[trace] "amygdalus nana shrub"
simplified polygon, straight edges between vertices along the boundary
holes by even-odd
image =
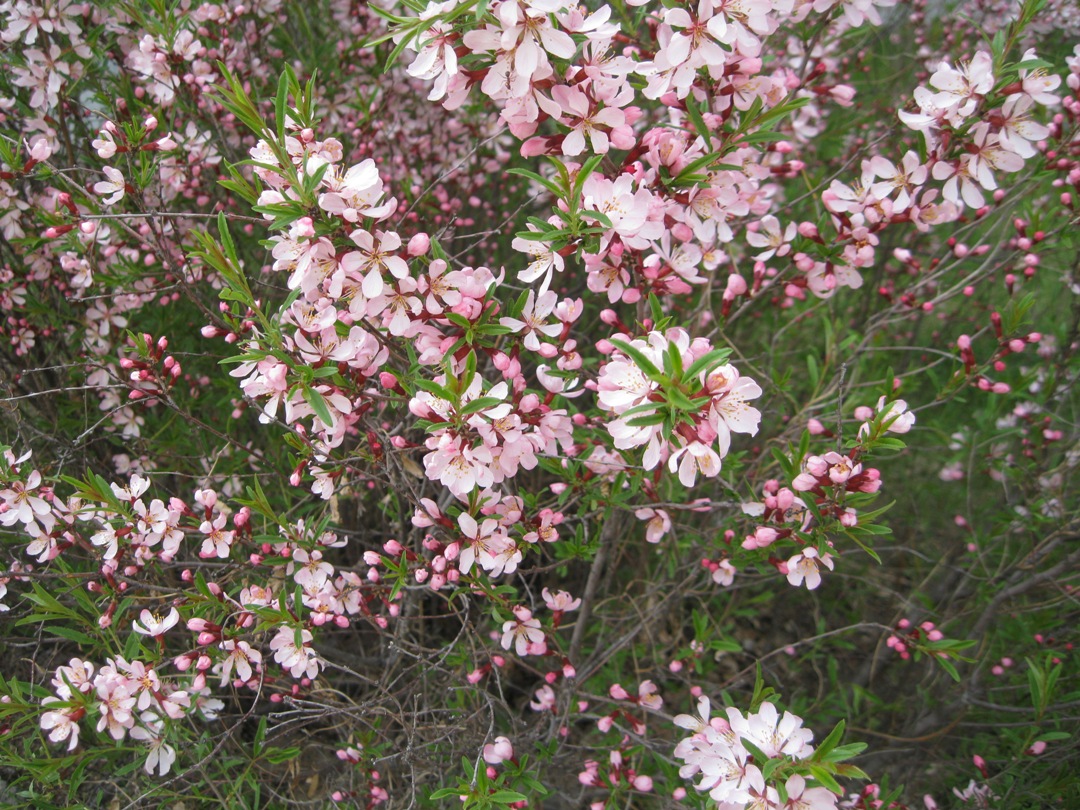
[[[0,799],[9,807],[747,808],[777,810],[1077,807],[1078,452],[1080,12],[1059,0],[586,0],[335,0],[238,2],[9,0],[0,4],[0,401],[0,611]]]

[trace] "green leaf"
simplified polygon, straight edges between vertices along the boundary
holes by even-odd
[[[551,181],[532,171],[520,168],[513,168],[508,170],[508,174],[520,176],[531,180],[539,184],[551,192],[555,197],[561,199],[565,191]]]
[[[264,758],[272,764],[280,764],[296,758],[300,753],[300,749],[297,745],[286,748],[267,748],[264,754]]]
[[[845,535],[851,539],[857,546],[875,560],[879,565],[882,564],[880,556],[870,547],[860,540],[858,536],[854,532],[846,531]],[[869,527],[860,527],[865,531],[869,531]],[[869,532],[875,534],[878,532]]]
[[[417,378],[413,382],[414,386],[440,399],[453,403],[457,402],[457,397],[447,388],[427,379]]]
[[[692,400],[677,388],[672,388],[665,393],[667,393],[668,401],[676,408],[682,411],[689,412],[694,412],[700,409],[701,404],[700,400]]]
[[[333,418],[327,403],[325,399],[320,392],[308,386],[303,386],[303,395],[305,400],[312,408],[316,416],[327,426],[333,426]]]
[[[448,320],[460,328],[467,331],[471,328],[472,324],[468,319],[457,313],[449,312],[444,314]]]
[[[814,760],[819,760],[823,758],[838,745],[843,736],[846,725],[845,720],[841,719],[826,738],[820,744],[817,748],[814,755]]]
[[[503,404],[503,400],[495,397],[480,397],[471,401],[462,407],[459,412],[463,416],[475,413],[479,411],[494,407],[498,405]]]
[[[708,148],[711,143],[711,133],[705,122],[702,114],[692,97],[686,98],[686,111],[694,130],[702,139]]]
[[[1012,67],[1018,70],[1023,70],[1054,69],[1055,65],[1052,63],[1038,58],[1023,61]]]
[[[824,767],[820,765],[812,765],[809,766],[809,770],[814,779],[822,786],[826,788],[835,794],[839,795],[843,795],[843,790],[831,773]]]
[[[635,417],[631,419],[627,420],[626,424],[630,427],[644,427],[658,425],[664,423],[667,417],[663,412],[658,412],[653,414]]]
[[[684,381],[694,379],[704,372],[710,371],[717,366],[724,364],[731,355],[731,349],[714,349],[695,360],[685,372],[683,376]]]
[[[68,627],[60,626],[47,626],[43,628],[44,632],[82,644],[91,646],[95,644],[95,640],[86,634]]]
[[[571,201],[575,203],[580,198],[583,187],[588,178],[604,158],[604,155],[592,155],[581,167],[578,171],[571,194]]]
[[[674,380],[683,380],[683,366],[681,353],[673,340],[667,346],[665,369]]]
[[[935,660],[950,676],[955,682],[959,683],[961,682],[961,678],[954,664],[947,659],[939,656],[934,656]]]
[[[520,793],[509,790],[499,790],[489,796],[489,800],[504,804],[509,804],[523,801],[527,801],[528,797]]]
[[[741,136],[739,140],[739,145],[751,145],[760,143],[773,142],[784,140],[787,136],[780,132],[768,131],[759,131]]]
[[[660,371],[644,353],[629,343],[618,339],[614,339],[609,342],[633,361],[646,376],[655,381],[659,381],[663,376]]]
[[[384,75],[389,72],[401,54],[414,38],[414,36],[404,36],[394,47],[385,62],[382,71]],[[430,21],[422,21],[416,27],[416,31],[423,25],[430,24]],[[376,4],[370,4],[372,8]]]
[[[753,755],[755,762],[765,762],[769,760],[768,756],[750,740],[746,738],[740,738],[741,742],[748,752],[749,752]]]
[[[289,84],[287,71],[283,71],[279,78],[275,103],[275,121],[277,134],[279,142],[283,142],[285,135],[286,111],[287,105]]]
[[[442,788],[430,794],[429,799],[434,800],[453,797],[455,798],[468,792],[461,787],[456,788]]]
[[[856,742],[837,747],[827,755],[824,759],[830,762],[841,762],[859,755],[868,747],[866,743],[859,742]]]

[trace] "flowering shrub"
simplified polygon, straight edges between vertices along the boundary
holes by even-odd
[[[1061,805],[1080,802],[1076,755],[1077,409],[1076,196],[1080,183],[1080,19],[1068,4],[1035,0],[697,0],[506,0],[142,3],[0,2],[0,328],[4,414],[0,436],[0,618],[7,663],[0,679],[0,795],[10,806],[223,806],[706,807],[798,810]]]

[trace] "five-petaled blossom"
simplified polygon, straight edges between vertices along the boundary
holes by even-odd
[[[179,622],[180,616],[176,608],[172,607],[168,613],[163,617],[146,609],[141,611],[139,619],[132,623],[132,629],[139,633],[157,638],[162,636]]]

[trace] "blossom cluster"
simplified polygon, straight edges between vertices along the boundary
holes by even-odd
[[[289,760],[293,748],[266,747],[267,722],[288,737],[335,714],[348,730],[336,758],[357,768],[326,793],[336,802],[388,803],[379,769],[412,768],[421,749],[472,762],[458,795],[467,803],[524,806],[536,772],[555,763],[592,808],[659,790],[663,701],[681,689],[698,698],[724,655],[750,655],[759,644],[715,637],[711,608],[781,580],[815,591],[851,549],[889,531],[870,504],[883,488],[879,451],[900,451],[916,417],[903,399],[927,403],[936,364],[953,364],[952,385],[974,381],[970,394],[1031,395],[996,424],[1021,438],[991,445],[991,481],[1009,484],[1014,461],[1065,455],[1058,472],[1038,477],[1033,519],[1065,522],[1071,456],[1054,422],[1067,400],[1051,392],[1070,372],[1024,364],[1076,348],[1026,326],[1022,288],[1065,240],[1080,185],[1074,126],[1080,119],[1080,45],[1063,80],[1028,47],[1030,1],[990,48],[963,26],[947,60],[919,39],[919,60],[932,60],[901,119],[910,137],[892,152],[886,120],[864,123],[877,41],[853,29],[890,20],[879,41],[929,10],[921,0],[709,0],[575,4],[564,0],[446,0],[399,3],[182,2],[172,10],[112,3],[0,1],[0,36],[11,68],[0,79],[0,312],[5,405],[19,416],[15,432],[80,425],[46,449],[0,460],[0,522],[14,559],[0,573],[0,593],[17,613],[39,610],[59,643],[33,665],[55,671],[49,698],[0,695],[0,743],[17,711],[69,753],[134,739],[150,747],[144,769],[164,777],[202,732],[184,718],[230,710],[237,726],[214,751],[251,744],[246,719],[260,712],[252,764]],[[813,748],[811,732],[754,690],[756,711],[678,717],[680,773],[722,809],[815,810],[839,806],[825,775],[861,777]],[[955,647],[930,622],[899,626],[886,643],[905,662],[926,646],[943,662]],[[1019,179],[1057,195],[1055,210],[1008,214],[1000,251],[992,242]],[[509,714],[514,695],[532,694],[533,725],[519,737]],[[844,401],[873,385],[890,393],[849,417]],[[904,371],[879,368],[875,360],[903,345]],[[816,418],[839,402],[835,434]],[[871,788],[840,806],[871,807]],[[615,681],[632,661],[636,689]],[[75,615],[94,635],[58,626]],[[921,352],[940,338],[957,352]],[[443,717],[466,718],[447,739]],[[525,755],[547,733],[544,758]],[[410,754],[393,753],[406,729]],[[287,711],[261,712],[264,697]],[[688,594],[703,606],[684,616]]]
[[[703,338],[691,339],[683,329],[673,329],[664,334],[652,331],[646,338],[632,340],[621,334],[612,339],[613,353],[601,369],[596,385],[600,406],[618,417],[606,425],[618,450],[644,446],[643,469],[652,470],[665,460],[684,486],[692,487],[699,473],[708,478],[720,474],[722,458],[730,451],[732,433],[756,434],[762,414],[747,401],[761,397],[762,389],[751,379],[740,375],[733,365],[710,362],[711,344]],[[660,369],[676,373],[670,377],[662,376]],[[673,410],[679,413],[677,420],[668,416]]]
[[[699,778],[696,789],[707,794],[722,807],[810,808],[817,810],[836,807],[837,797],[824,787],[808,787],[804,776],[793,772],[784,783],[787,801],[781,802],[776,787],[767,781],[762,768],[767,764],[755,759],[747,745],[751,745],[770,760],[777,759],[796,763],[814,754],[812,731],[802,727],[802,720],[789,712],[779,713],[773,703],[763,702],[757,711],[745,715],[734,707],[727,707],[725,717],[712,717],[710,700],[704,696],[699,699],[697,715],[678,715],[674,721],[677,726],[692,732],[692,736],[679,741],[674,755],[685,763],[679,770],[683,778]]]
[[[880,155],[863,161],[860,181],[851,185],[835,179],[821,197],[831,216],[836,235],[826,242],[812,222],[799,225],[799,232],[822,247],[829,244],[844,245],[840,259],[814,260],[814,250],[794,254],[795,263],[806,275],[803,284],[823,298],[831,295],[840,287],[860,288],[863,282],[859,270],[874,266],[881,232],[888,227],[910,222],[921,232],[958,220],[967,208],[982,210],[987,202],[984,192],[998,193],[997,173],[1018,173],[1045,148],[1050,129],[1035,119],[1037,105],[1049,106],[1061,103],[1054,93],[1062,79],[1038,67],[1023,67],[1041,64],[1033,49],[1025,53],[1013,74],[1017,80],[1004,84],[994,75],[995,61],[990,53],[980,49],[969,62],[955,66],[941,61],[929,79],[931,89],[920,85],[913,93],[917,111],[899,110],[900,121],[923,136],[924,148],[907,150],[897,162]],[[943,184],[932,188],[931,179]]]
[[[74,750],[79,742],[80,720],[97,715],[96,732],[107,733],[114,741],[121,741],[127,736],[144,743],[150,748],[143,766],[147,772],[163,776],[169,772],[176,759],[176,749],[166,741],[165,725],[191,715],[213,721],[224,704],[211,696],[206,686],[188,685],[185,689],[173,679],[163,679],[157,670],[138,660],[110,659],[101,667],[76,658],[56,670],[51,682],[54,694],[43,699],[42,704],[46,709],[40,716],[40,725],[53,743],[67,742],[68,751]]]

